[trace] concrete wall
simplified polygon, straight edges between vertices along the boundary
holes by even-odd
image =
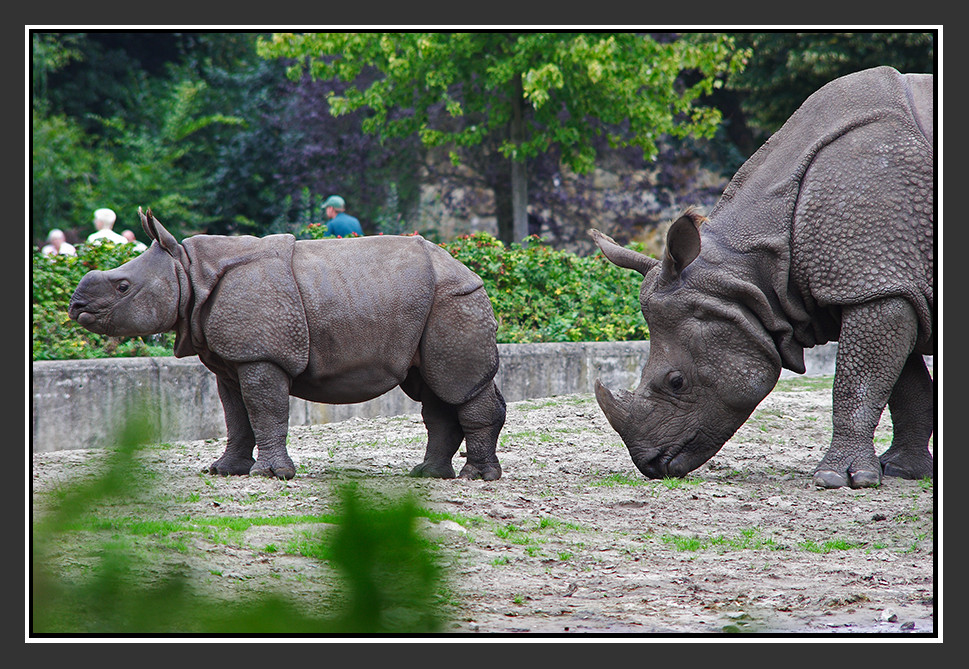
[[[215,378],[196,358],[158,357],[70,361],[38,361],[32,363],[32,451],[39,452],[63,449],[95,448],[110,445],[112,436],[119,434],[123,418],[118,411],[142,401],[158,441],[180,441],[223,437],[226,431]],[[634,388],[638,383],[640,372],[648,353],[649,341],[613,342],[499,345],[501,362],[497,382],[507,402],[574,393],[592,393],[596,377],[611,388]],[[421,407],[397,388],[375,400],[353,405],[323,405],[290,398],[290,425],[307,425],[345,420],[354,416],[369,417],[419,413]],[[809,375],[833,374],[835,344],[805,351]]]

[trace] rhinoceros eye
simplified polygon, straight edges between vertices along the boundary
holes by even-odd
[[[682,389],[684,385],[685,381],[682,375],[678,372],[671,372],[668,377],[668,382],[670,386],[674,391],[678,391]]]
[[[130,287],[130,283],[123,281],[117,285],[117,289],[119,293],[123,294],[127,292]]]

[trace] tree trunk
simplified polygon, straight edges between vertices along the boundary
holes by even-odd
[[[523,155],[511,157],[511,190],[512,226],[513,242],[521,242],[528,234],[527,207],[528,203],[527,186],[527,172],[525,159]],[[523,115],[524,99],[521,75],[515,77],[512,101],[513,109],[510,133],[512,141],[516,147],[520,147],[524,137]]]

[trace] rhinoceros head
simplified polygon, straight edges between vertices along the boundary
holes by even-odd
[[[597,380],[595,388],[597,400],[607,419],[623,439],[637,468],[648,477],[684,476],[711,458],[743,423],[775,384],[781,370],[779,357],[757,325],[755,316],[737,305],[726,302],[723,295],[731,281],[721,262],[700,259],[700,225],[704,217],[689,210],[670,227],[664,260],[658,260],[623,247],[596,229],[590,232],[606,257],[617,265],[639,271],[644,277],[640,294],[641,309],[650,329],[650,351],[637,388],[632,392],[621,390],[613,393]]]
[[[146,232],[153,241],[150,247],[137,257],[114,269],[106,271],[94,270],[87,273],[81,280],[71,298],[68,311],[69,317],[91,332],[113,336],[139,336],[165,332],[173,329],[178,318],[180,303],[180,284],[178,276],[180,246],[173,236],[148,211],[147,216],[138,210]]]

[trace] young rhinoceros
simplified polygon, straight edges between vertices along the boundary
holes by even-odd
[[[428,436],[425,458],[410,474],[447,478],[454,477],[451,459],[464,439],[468,458],[459,476],[495,480],[502,476],[495,445],[505,418],[505,403],[493,380],[499,365],[493,309],[479,277],[441,248],[417,236],[381,236],[333,240],[300,240],[285,234],[262,238],[197,235],[178,242],[150,213],[139,213],[152,244],[143,254],[111,271],[92,271],[82,278],[70,302],[69,316],[92,332],[122,337],[176,331],[175,356],[196,355],[216,376],[227,428],[226,452],[208,468],[212,474],[256,474],[289,479],[296,471],[286,448],[290,395],[321,403],[358,403],[378,396],[398,386],[421,405]]]
[[[596,382],[596,395],[603,412],[626,444],[636,466],[648,477],[683,476],[713,457],[775,385],[782,367],[804,373],[803,349],[830,341],[839,341],[833,392],[833,439],[813,478],[819,487],[878,486],[882,475],[916,478],[934,475],[928,443],[934,428],[934,385],[921,356],[934,353],[934,153],[933,76],[902,74],[883,66],[840,78],[819,89],[739,170],[706,220],[689,210],[669,228],[665,257],[658,261],[620,246],[597,230],[590,233],[611,262],[644,274],[639,301],[650,328],[650,352],[637,390],[614,394]],[[894,443],[878,459],[872,434],[887,403],[894,423]]]

